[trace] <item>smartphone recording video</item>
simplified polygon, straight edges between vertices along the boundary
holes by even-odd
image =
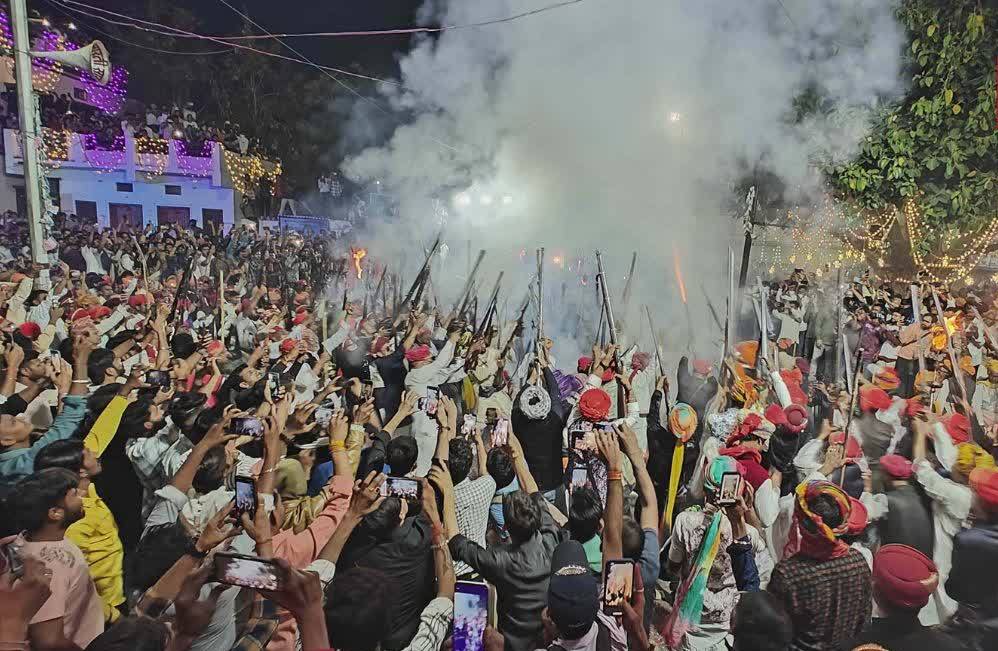
[[[240,514],[246,513],[253,519],[257,506],[257,497],[254,478],[239,476],[235,478],[235,511]]]
[[[734,505],[742,491],[742,476],[737,472],[727,472],[722,475],[720,488],[719,488],[717,504],[721,506],[727,506]]]
[[[276,591],[282,589],[284,582],[283,572],[273,561],[252,556],[222,552],[217,552],[214,557],[215,580],[221,583],[254,589]]]
[[[381,486],[381,496],[392,496],[407,500],[411,502],[417,502],[421,501],[422,497],[421,491],[422,487],[420,482],[415,479],[404,477],[387,477],[385,481]]]
[[[260,418],[253,417],[238,417],[231,420],[229,431],[234,434],[251,436],[257,438],[262,437],[264,432],[263,424]]]
[[[491,441],[492,447],[508,445],[510,424],[507,419],[500,418],[496,423],[492,431]]]
[[[169,387],[171,383],[171,379],[167,371],[157,370],[151,370],[146,373],[145,381],[148,385],[162,388]]]
[[[586,487],[589,483],[588,470],[584,467],[574,467],[570,477],[569,491],[573,492],[578,489]]]
[[[633,582],[634,562],[627,560],[607,560],[604,565],[604,591],[602,600],[604,612],[608,614],[618,614],[623,612],[623,604],[631,599],[633,590]]]
[[[418,400],[417,405],[418,409],[432,416],[436,414],[439,403],[439,389],[436,387],[428,387],[426,391],[426,396]]]
[[[485,629],[488,624],[489,614],[489,590],[488,585],[484,583],[465,581],[458,581],[456,585],[454,603],[453,651],[483,651],[484,647],[483,638]]]

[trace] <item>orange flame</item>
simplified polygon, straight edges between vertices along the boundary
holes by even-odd
[[[674,257],[674,269],[682,300],[685,305],[687,302],[687,293],[681,270],[678,252],[675,246],[673,247]]]
[[[352,254],[357,278],[360,279],[363,277],[363,270],[361,266],[361,261],[367,254],[366,248],[361,248],[359,249],[353,249]]]

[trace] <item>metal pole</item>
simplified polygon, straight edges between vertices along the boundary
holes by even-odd
[[[31,249],[33,261],[40,264],[46,263],[48,259],[44,251],[43,241],[45,237],[42,219],[42,199],[40,189],[40,184],[43,178],[39,164],[38,145],[41,141],[41,134],[38,125],[35,100],[33,92],[31,58],[29,52],[31,46],[28,28],[25,0],[11,0],[11,17],[13,25],[15,68],[24,175]]]

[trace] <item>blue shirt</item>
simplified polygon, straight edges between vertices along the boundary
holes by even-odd
[[[63,400],[63,408],[61,413],[57,416],[47,432],[28,448],[13,449],[0,453],[0,481],[13,483],[24,477],[33,473],[35,457],[42,448],[52,442],[70,438],[76,431],[86,412],[86,396],[67,395]]]

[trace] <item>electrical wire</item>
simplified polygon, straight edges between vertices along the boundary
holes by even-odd
[[[507,17],[465,24],[445,25],[437,27],[419,27],[388,29],[347,31],[292,33],[274,33],[231,36],[215,36],[218,40],[231,41],[238,41],[289,38],[320,37],[347,37],[438,33],[455,30],[481,27],[512,22],[527,17],[558,9],[583,2],[585,0],[565,0],[561,2],[522,12]]]
[[[198,38],[214,42],[230,47],[300,64],[310,65],[324,72],[330,72],[390,85],[401,86],[400,82],[375,77],[333,67],[320,65],[308,60],[298,59],[270,52],[242,44],[224,41],[211,36],[207,36],[114,12],[73,0],[49,0],[72,12],[119,26],[155,33],[173,38],[186,37]],[[95,14],[75,7],[77,5],[99,13]],[[125,21],[117,20],[99,14],[105,14],[119,18],[125,19]]]
[[[280,38],[275,38],[275,40],[288,50],[300,57],[328,77],[360,99],[374,106],[386,114],[390,114],[390,111],[382,106],[374,100],[363,95],[322,67],[312,61],[307,57]],[[218,0],[223,4],[245,20],[263,32],[269,34],[269,31],[246,14],[233,7],[227,0]],[[452,151],[458,151],[456,148],[430,135],[430,139],[434,141],[438,144]]]

